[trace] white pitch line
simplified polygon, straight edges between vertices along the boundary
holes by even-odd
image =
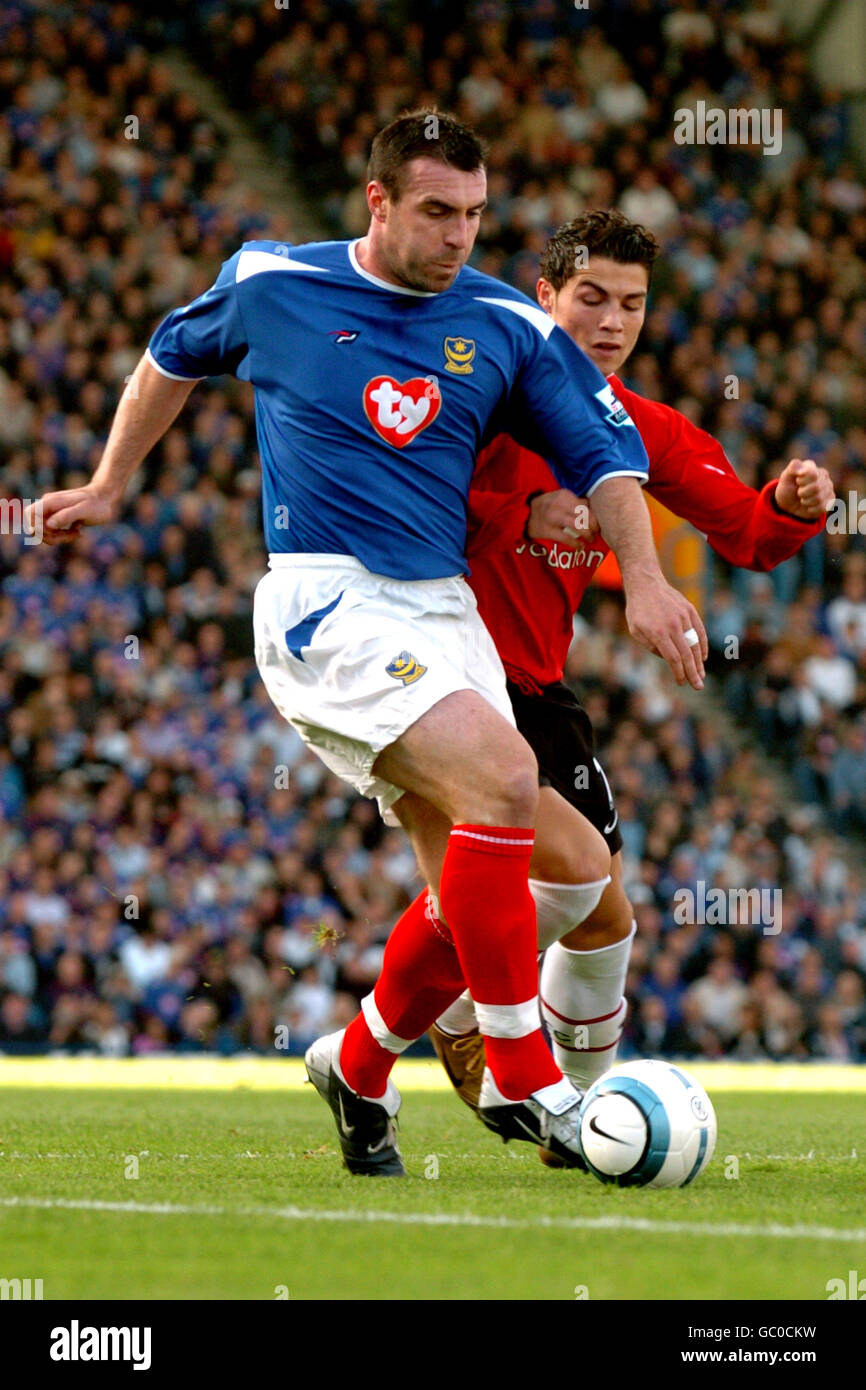
[[[201,1162],[218,1162],[234,1159],[259,1159],[278,1162],[297,1159],[299,1155],[293,1151],[258,1152],[248,1151],[222,1155],[213,1153],[175,1154],[152,1150],[138,1155],[160,1160],[185,1160],[194,1159]],[[492,1153],[453,1153],[445,1151],[414,1151],[402,1149],[404,1159],[422,1161],[433,1156],[449,1161],[466,1160],[478,1161],[536,1163],[532,1153],[506,1150]],[[116,1163],[131,1155],[124,1151],[109,1153],[101,1151],[46,1152],[10,1151],[0,1150],[0,1159],[33,1161],[54,1160],[107,1159]],[[855,1148],[849,1154],[821,1154],[814,1151],[803,1154],[765,1153],[746,1151],[736,1157],[751,1162],[781,1161],[786,1162],[855,1163],[860,1157]],[[326,1152],[306,1151],[303,1157],[330,1158],[335,1156],[336,1150]]]
[[[804,1225],[680,1222],[616,1216],[559,1218],[540,1217],[530,1220],[463,1213],[411,1213],[376,1210],[348,1210],[304,1209],[293,1206],[228,1208],[219,1206],[103,1201],[99,1200],[25,1197],[0,1197],[0,1207],[75,1210],[125,1214],[250,1217],[298,1221],[444,1227],[463,1227],[520,1230],[579,1230],[624,1231],[663,1235],[676,1234],[757,1238],[829,1240],[855,1243],[866,1242],[866,1228],[840,1228]]]

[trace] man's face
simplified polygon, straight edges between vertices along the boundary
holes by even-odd
[[[537,292],[539,303],[590,358],[605,376],[616,373],[632,352],[644,322],[648,287],[648,270],[639,263],[623,264],[604,257],[593,258],[556,292],[545,278],[538,281]]]
[[[450,287],[472,250],[486,201],[486,173],[482,168],[468,173],[434,159],[417,157],[404,167],[400,195],[396,202],[390,198],[381,183],[374,181],[368,186],[368,200],[373,218],[371,232],[375,237],[377,255],[395,282],[417,290],[440,293]]]

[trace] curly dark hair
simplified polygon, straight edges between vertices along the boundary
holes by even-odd
[[[624,264],[643,264],[646,269],[650,282],[653,264],[660,251],[660,245],[653,233],[616,210],[593,210],[583,214],[557,229],[548,242],[540,260],[540,274],[558,292],[574,276],[578,267],[576,257],[578,250],[583,250],[590,256],[605,257]]]

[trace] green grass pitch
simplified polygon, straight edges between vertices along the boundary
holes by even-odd
[[[404,1095],[400,1142],[410,1177],[402,1181],[351,1178],[341,1167],[330,1112],[303,1079],[298,1061],[0,1059],[0,1278],[42,1278],[45,1299],[576,1299],[827,1299],[827,1281],[866,1271],[866,1134],[866,1072],[839,1068],[743,1067],[695,1068],[717,1107],[720,1140],[709,1168],[692,1187],[676,1191],[616,1190],[582,1174],[543,1169],[530,1145],[499,1143],[451,1094],[435,1063],[403,1061],[394,1076]]]

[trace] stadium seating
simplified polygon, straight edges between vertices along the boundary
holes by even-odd
[[[491,141],[490,196],[473,263],[533,294],[538,253],[549,231],[585,207],[617,205],[654,223],[664,244],[645,332],[626,384],[675,405],[720,438],[742,477],[758,487],[791,457],[814,456],[831,469],[840,496],[865,490],[866,186],[849,159],[847,104],[815,86],[801,51],[752,21],[749,5],[610,4],[589,9],[495,0],[425,5],[426,24],[406,24],[401,7],[300,0],[290,11],[215,0],[192,6],[81,5],[61,14],[34,0],[13,0],[0,14],[0,423],[4,495],[29,499],[87,478],[104,444],[119,395],[156,321],[209,286],[222,260],[248,237],[292,237],[284,219],[270,218],[229,162],[218,126],[172,80],[156,52],[169,7],[171,30],[308,190],[328,236],[359,235],[366,225],[360,192],[370,135],[405,105],[436,101],[471,121]],[[263,568],[251,389],[224,378],[203,383],[147,463],[123,521],[51,551],[0,535],[0,1051],[51,1049],[123,1053],[300,1049],[309,1037],[346,1024],[375,978],[390,925],[418,888],[404,840],[317,762],[271,708],[251,658],[251,592]],[[828,533],[768,577],[733,573],[717,561],[706,601],[716,692],[758,741],[744,751],[676,692],[659,663],[623,643],[619,607],[601,595],[578,628],[570,670],[584,694],[621,810],[628,884],[641,927],[633,958],[627,1049],[679,1056],[866,1059],[866,880],[847,852],[866,832],[866,586],[863,536]],[[704,98],[749,106],[751,94],[786,111],[785,151],[776,159],[727,150],[723,176],[710,148],[672,142],[672,111]],[[677,923],[674,896],[700,882],[781,887],[785,911],[780,933]],[[800,803],[784,798],[756,761],[758,747],[793,780]],[[743,634],[736,661],[724,654],[729,633]],[[139,139],[124,134],[128,114],[139,116]]]

